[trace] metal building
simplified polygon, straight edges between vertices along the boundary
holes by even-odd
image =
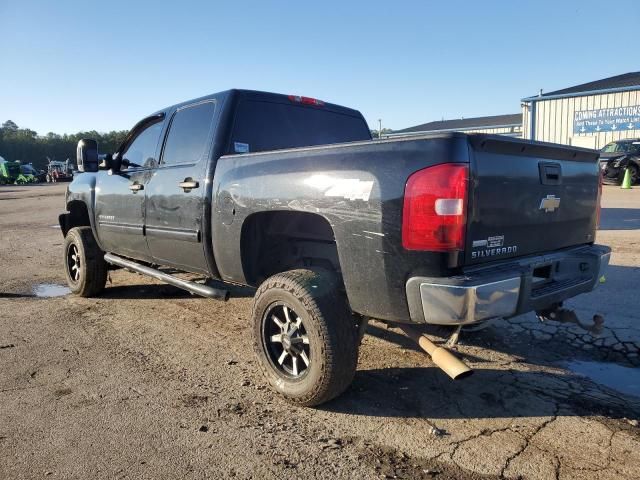
[[[471,133],[486,133],[506,135],[516,137],[521,137],[522,133],[522,114],[513,114],[470,118],[436,121],[427,123],[395,131],[384,135],[385,137],[406,136],[418,135],[428,133],[436,133],[457,131]]]
[[[624,74],[522,99],[524,138],[590,148],[599,149],[611,141],[627,138],[640,138],[640,71]]]

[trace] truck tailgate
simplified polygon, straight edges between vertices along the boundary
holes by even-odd
[[[465,258],[465,264],[470,265],[556,250],[571,246],[594,242],[597,220],[599,182],[598,155],[596,151],[510,138],[484,135],[470,135],[469,139],[471,168]]]

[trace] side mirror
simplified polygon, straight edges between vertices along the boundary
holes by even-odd
[[[97,141],[90,139],[83,139],[78,142],[77,149],[77,159],[78,171],[83,172],[98,172],[98,146]]]

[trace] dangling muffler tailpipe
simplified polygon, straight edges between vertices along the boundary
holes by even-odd
[[[424,335],[420,333],[411,327],[403,324],[396,325],[410,338],[416,342],[424,350],[429,354],[433,362],[449,376],[453,379],[460,379],[468,376],[472,374],[473,370],[448,350],[435,344]]]

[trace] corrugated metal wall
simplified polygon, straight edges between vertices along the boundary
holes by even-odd
[[[545,100],[544,97],[535,101],[535,140],[571,145],[576,145],[599,149],[611,141],[633,137],[640,137],[640,130],[620,130],[595,133],[573,134],[574,111],[577,111],[640,105],[640,89],[631,91]],[[523,106],[523,137],[530,139],[531,103],[526,102]]]

